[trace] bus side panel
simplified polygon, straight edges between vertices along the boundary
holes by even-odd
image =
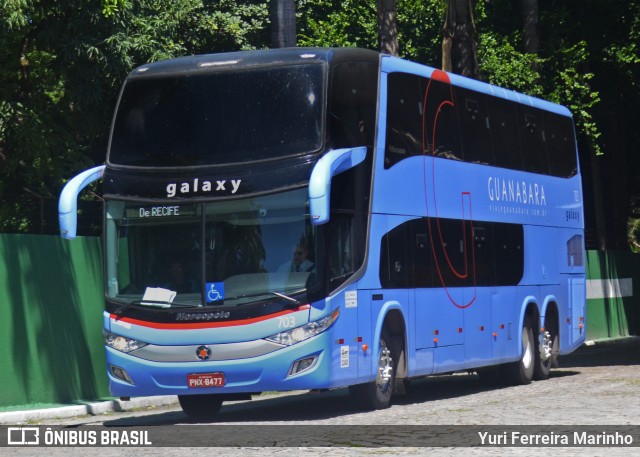
[[[464,309],[459,305],[465,301],[465,288],[456,288],[446,289],[415,289],[415,304],[416,314],[415,325],[416,349],[428,349],[433,348],[433,355],[434,373],[453,371],[465,367],[465,355],[463,325],[464,321]]]
[[[467,288],[466,292],[474,301],[464,311],[464,325],[463,329],[465,348],[465,357],[471,366],[477,366],[488,365],[492,363],[493,353],[492,347],[491,310],[491,303],[492,299],[491,288],[485,287],[480,288]]]
[[[463,309],[455,306],[451,299],[463,299],[463,288],[453,288],[448,290],[442,289],[416,289],[415,294],[415,337],[417,349],[440,347],[464,344],[463,334],[458,330],[463,327],[464,317]]]
[[[491,287],[491,331],[493,360],[496,364],[501,363],[515,359],[518,353],[518,348],[514,343],[514,332],[517,327],[516,323],[519,318],[520,308],[517,298],[517,286],[509,287]]]
[[[524,269],[524,273],[521,284],[551,284],[558,281],[559,269],[558,257],[561,251],[553,248],[553,240],[555,240],[558,229],[554,227],[547,227],[526,225],[523,226],[524,232],[525,262]],[[541,248],[541,245],[547,245],[547,248]]]
[[[338,384],[351,384],[357,382],[360,359],[360,344],[358,340],[359,334],[359,314],[367,310],[367,300],[360,301],[363,297],[352,286],[330,298],[331,307],[340,308],[340,314],[332,330],[332,338],[330,342],[334,370],[331,377]]]

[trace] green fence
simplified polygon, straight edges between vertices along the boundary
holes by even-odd
[[[32,407],[41,404],[72,403],[108,397],[102,336],[103,291],[101,242],[99,238],[79,238],[71,242],[52,236],[0,234],[0,409]],[[587,256],[588,268],[587,295],[587,339],[599,339],[640,334],[640,289],[640,255],[622,252],[603,252],[589,251]]]
[[[605,339],[633,335],[640,335],[640,255],[621,251],[587,251],[587,338],[591,340]]]
[[[52,236],[0,234],[0,407],[4,407],[73,402],[109,396],[105,373],[105,359],[101,333],[103,304],[101,242],[99,238],[80,238],[71,242]]]

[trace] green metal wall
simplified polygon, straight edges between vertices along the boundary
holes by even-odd
[[[62,240],[56,236],[18,235],[0,234],[0,408],[5,409],[30,407],[42,404],[73,403],[108,397],[102,334],[103,291],[101,242],[99,238],[79,238],[73,241]],[[640,255],[623,252],[606,252],[588,251],[587,256],[588,275],[587,306],[587,339],[599,339],[640,334]]]
[[[101,333],[103,304],[102,255],[100,238],[79,238],[71,242],[53,236],[0,234],[0,407],[4,407],[71,402],[101,398],[109,395],[104,368],[105,359]]]
[[[621,337],[631,335],[640,335],[640,255],[624,251],[587,251],[587,339],[594,340]]]

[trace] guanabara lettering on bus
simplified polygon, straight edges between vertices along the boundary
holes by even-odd
[[[110,392],[117,397],[177,395],[185,414],[197,418],[212,418],[226,400],[248,399],[260,392],[349,387],[355,406],[370,409],[387,408],[409,379],[464,370],[521,384],[548,378],[560,355],[574,351],[585,339],[585,270],[582,190],[572,115],[565,107],[372,51],[357,49],[299,48],[201,55],[143,65],[126,77],[115,111],[106,163],[79,174],[66,185],[59,202],[62,237],[76,237],[77,196],[89,182],[103,179],[105,279],[104,338]]]

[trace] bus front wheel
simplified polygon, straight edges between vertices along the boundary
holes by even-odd
[[[394,389],[395,375],[393,356],[388,344],[391,340],[387,331],[383,331],[379,341],[377,370],[375,380],[368,383],[350,386],[350,392],[359,407],[372,410],[388,408],[391,402],[391,397]]]
[[[179,402],[184,413],[191,418],[196,419],[213,419],[219,411],[223,402],[218,395],[206,394],[204,395],[179,395],[178,398]]]

